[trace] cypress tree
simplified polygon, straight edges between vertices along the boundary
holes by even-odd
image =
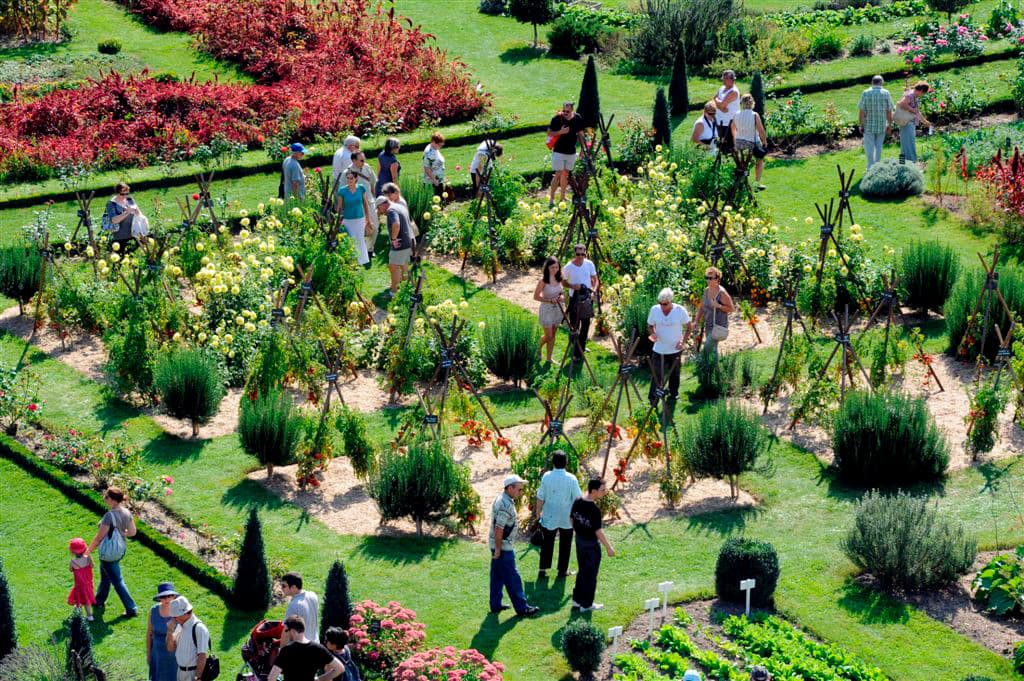
[[[581,116],[586,127],[595,128],[598,123],[600,111],[600,105],[597,76],[595,61],[593,55],[589,55],[581,86],[577,107],[577,111]]]
[[[255,508],[250,511],[238,560],[238,564],[232,594],[232,599],[235,606],[248,611],[263,611],[269,606],[271,598],[271,581],[266,559],[261,524]]]
[[[684,43],[681,39],[678,44],[674,60],[669,87],[669,98],[672,116],[685,115],[688,107],[688,77]]]
[[[660,144],[667,148],[671,148],[671,123],[667,99],[663,88],[657,88],[653,111],[653,118],[652,127],[654,131],[654,136],[653,143],[656,145]]]
[[[335,560],[329,571],[324,591],[324,600],[320,620],[320,640],[323,642],[327,628],[334,626],[340,627],[347,630],[350,626],[350,620],[352,609],[348,588],[348,580],[346,570],[340,561]]]
[[[0,559],[0,660],[17,648],[17,640],[13,604],[9,586],[4,569],[2,559]]]
[[[756,72],[753,77],[751,84],[750,93],[754,99],[754,110],[761,118],[763,123],[765,114],[765,96],[763,80],[762,76],[760,72]]]
[[[93,643],[88,623],[81,608],[76,608],[65,622],[67,637],[66,655],[67,659],[67,669],[72,678],[77,678],[76,663],[81,671],[88,671],[92,669],[95,663],[92,649]]]

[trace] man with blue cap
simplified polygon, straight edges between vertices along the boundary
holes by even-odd
[[[300,161],[306,153],[306,149],[303,144],[297,142],[290,144],[290,155],[286,157],[282,165],[282,171],[283,199],[294,198],[300,200],[305,200],[305,180]]]

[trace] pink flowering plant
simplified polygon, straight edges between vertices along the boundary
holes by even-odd
[[[71,428],[56,434],[47,433],[42,436],[42,443],[38,450],[40,457],[49,462],[69,472],[87,472],[90,465],[93,450],[97,446],[98,438],[88,436],[79,430]]]
[[[419,650],[425,638],[425,624],[416,621],[416,613],[395,601],[382,605],[369,599],[354,605],[349,632],[352,652],[362,667],[373,670],[388,678],[401,661],[405,660]]]
[[[915,70],[919,70],[936,59],[940,54],[952,53],[959,57],[967,57],[981,54],[988,39],[984,32],[974,24],[969,14],[962,14],[950,25],[928,25],[910,38],[905,45],[897,47],[896,52],[903,56],[906,64]]]
[[[436,648],[416,653],[401,663],[394,672],[394,681],[501,681],[504,668],[500,663],[491,662],[481,653],[475,649],[461,650],[449,646],[444,648]]]

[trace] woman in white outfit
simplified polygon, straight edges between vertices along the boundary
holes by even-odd
[[[365,187],[359,184],[357,173],[350,168],[345,173],[346,183],[338,188],[335,206],[335,210],[342,213],[343,223],[347,234],[352,238],[357,256],[357,262],[361,265],[369,267],[369,259],[365,240],[367,216],[371,210],[368,196]]]
[[[554,257],[548,257],[544,265],[542,275],[535,288],[534,299],[540,302],[538,316],[543,332],[540,346],[547,362],[551,363],[557,329],[563,321],[563,289],[561,268],[558,259]]]
[[[755,158],[761,152],[761,157],[756,159],[755,177],[757,191],[766,189],[761,180],[764,165],[763,152],[767,147],[766,135],[764,127],[760,117],[754,110],[754,97],[749,94],[744,94],[740,101],[740,111],[736,115],[731,124],[731,128],[736,150],[755,150]]]

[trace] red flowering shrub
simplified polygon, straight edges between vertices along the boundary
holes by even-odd
[[[351,616],[349,634],[353,653],[360,666],[378,671],[387,679],[401,661],[409,657],[419,649],[425,637],[425,624],[416,621],[416,613],[394,601],[382,606],[371,600],[366,600],[355,605]]]
[[[976,172],[976,177],[991,187],[991,195],[997,207],[1005,213],[1006,218],[1003,224],[1003,236],[1010,243],[1024,243],[1024,160],[1019,147],[1016,147],[1010,161],[1003,160],[999,151],[991,162]]]
[[[394,672],[394,681],[450,681],[454,679],[461,681],[502,681],[503,664],[490,662],[482,653],[474,649],[461,651],[449,646],[442,649],[437,648],[417,653],[401,663]]]

